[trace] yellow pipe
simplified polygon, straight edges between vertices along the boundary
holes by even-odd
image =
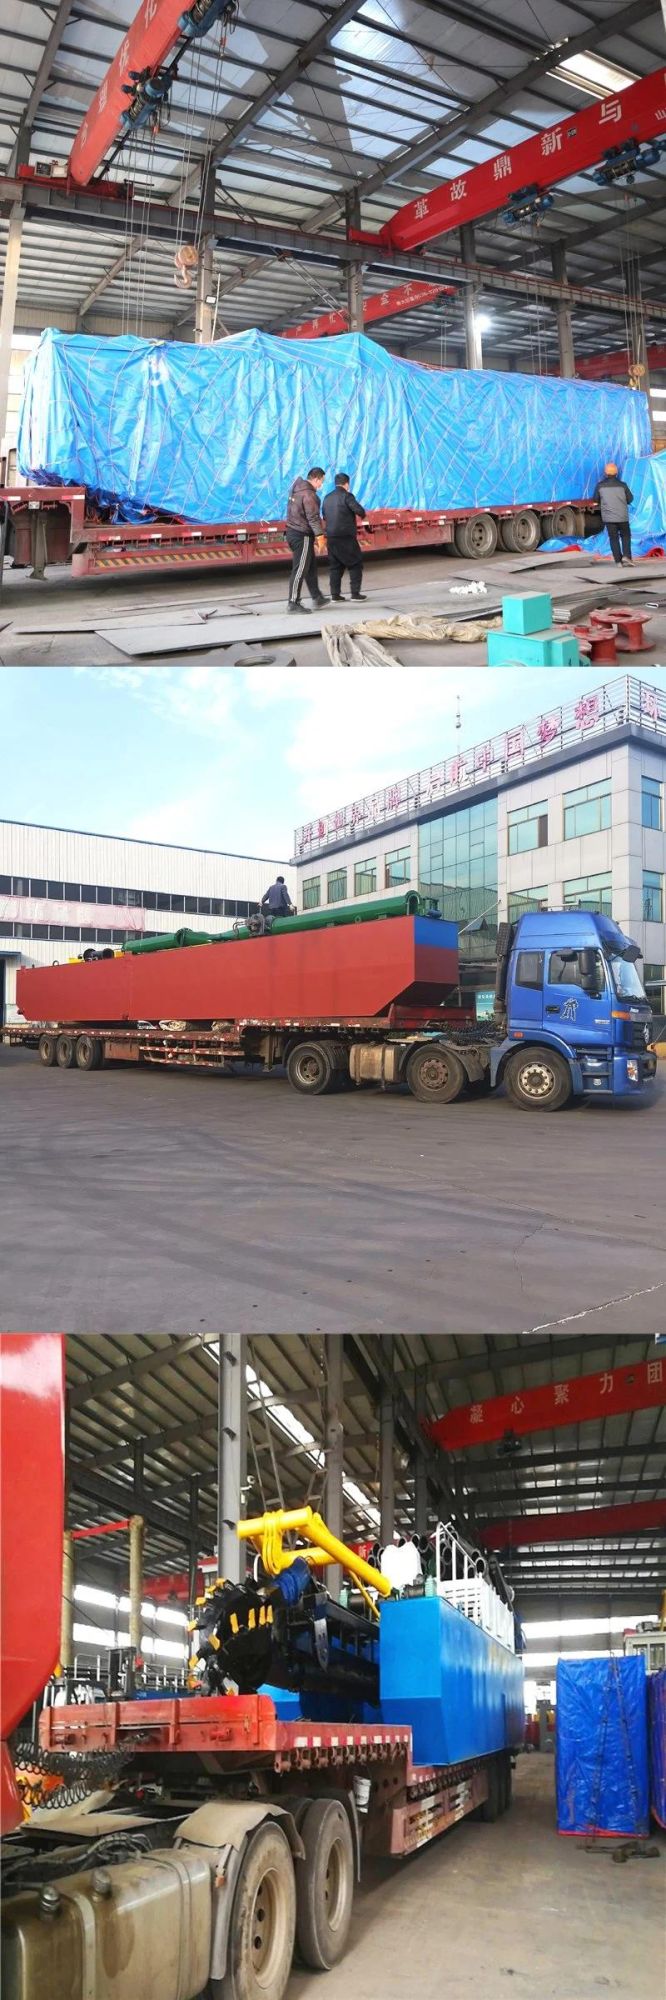
[[[71,1532],[65,1531],[63,1538],[63,1554],[60,1649],[59,1670],[72,1669],[74,1657],[73,1646],[74,1594],[74,1546]]]
[[[339,1564],[359,1580],[385,1598],[391,1595],[391,1584],[381,1573],[331,1533],[321,1516],[308,1506],[298,1509],[277,1511],[237,1523],[237,1533],[240,1539],[252,1540],[259,1545],[264,1566],[269,1574],[277,1574],[300,1554],[308,1561],[308,1552],[299,1551],[283,1552],[281,1539],[286,1532],[298,1532],[311,1542],[316,1561],[328,1561]]]

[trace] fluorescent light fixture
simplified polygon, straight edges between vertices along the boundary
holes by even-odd
[[[620,92],[638,79],[637,73],[628,71],[590,51],[583,51],[565,59],[548,74],[575,87],[585,94],[597,99]]]
[[[493,324],[492,318],[488,315],[482,312],[474,313],[474,321],[477,331],[482,334],[490,330]]]
[[[651,386],[650,393],[651,397],[658,398],[662,398],[666,397],[666,387],[660,386]]]
[[[639,1620],[643,1620],[644,1614],[637,1612],[624,1617],[585,1617],[578,1619],[543,1621],[521,1621],[522,1632],[526,1639],[553,1639],[563,1637],[578,1637],[585,1634],[622,1633],[628,1629],[632,1629]]]
[[[563,1650],[559,1652],[530,1653],[522,1656],[525,1666],[531,1671],[536,1668],[556,1666],[559,1660],[572,1660],[576,1661],[608,1658],[619,1652],[618,1648],[606,1648],[602,1649],[576,1650]]]
[[[304,1454],[315,1465],[322,1464],[324,1457],[323,1447],[317,1447],[315,1438],[287,1406],[274,1401],[269,1386],[259,1378],[254,1369],[248,1365],[246,1371],[247,1387],[259,1401],[268,1405],[267,1414],[280,1430],[301,1446]],[[343,1477],[343,1491],[364,1516],[372,1526],[379,1526],[380,1520],[379,1510],[373,1505],[355,1482]]]

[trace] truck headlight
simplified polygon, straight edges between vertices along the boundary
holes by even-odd
[[[639,1067],[638,1062],[634,1059],[628,1059],[627,1064],[627,1076],[629,1081],[636,1083],[639,1081]]]

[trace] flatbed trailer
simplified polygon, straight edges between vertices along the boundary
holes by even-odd
[[[31,567],[34,577],[42,577],[48,564],[67,565],[75,577],[90,577],[136,571],[168,573],[176,569],[244,568],[292,561],[283,522],[262,520],[245,523],[197,523],[165,518],[135,523],[105,520],[90,506],[85,488],[30,485],[0,488],[0,509],[6,512],[7,551],[17,568]],[[586,535],[598,530],[601,520],[593,501],[579,499],[478,509],[374,510],[358,527],[363,554],[453,546],[463,558],[487,560],[498,546],[514,554],[528,554],[549,536]]]

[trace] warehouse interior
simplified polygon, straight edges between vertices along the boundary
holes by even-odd
[[[520,1724],[512,1745],[513,1782],[497,1812],[464,1803],[471,1766],[456,1765],[444,1819],[436,1820],[435,1771],[413,1754],[423,1799],[411,1843],[382,1856],[372,1840],[372,1803],[346,1949],[317,1960],[300,1950],[285,1984],[257,1949],[245,1986],[228,1974],[209,1988],[216,2000],[362,1992],[370,2000],[403,2000],[413,1989],[415,1934],[419,1935],[419,1981],[427,2000],[442,1991],[442,1962],[457,2000],[484,1989],[495,2000],[515,1978],[514,1990],[589,2000],[603,1987],[633,2000],[660,1989],[663,1967],[663,1793],[652,1792],[652,1819],[640,1820],[641,1732],[626,1691],[635,1677],[654,1697],[666,1687],[664,1432],[665,1337],[615,1339],[571,1328],[554,1334],[480,1337],[167,1335],[65,1336],[65,1527],[58,1665],[12,1743],[33,1830],[50,1819],[43,1797],[49,1772],[72,1783],[73,1760],[34,1754],[35,1740],[79,1752],[79,1797],[59,1811],[57,1787],[50,1800],[52,1827],[81,1839],[86,1741],[107,1745],[94,1770],[122,1815],[131,1801],[131,1759],[147,1754],[152,1729],[168,1727],[160,1770],[176,1770],[188,1726],[215,1712],[223,1729],[209,1744],[218,1753],[235,1705],[250,1730],[247,1655],[229,1683],[221,1673],[268,1625],[242,1608],[261,1578],[286,1572],[310,1545],[333,1536],[324,1598],[318,1594],[308,1693],[289,1694],[284,1634],[271,1640],[276,1713],[320,1718],[280,1722],[282,1770],[295,1739],[301,1787],[321,1790],[327,1755],[342,1742],[339,1651],[323,1642],[323,1624],[336,1614],[362,1629],[370,1591],[378,1608],[383,1725],[411,1715],[416,1747],[431,1694],[428,1643],[407,1644],[410,1621],[444,1609],[457,1631],[491,1612],[520,1677]],[[592,1790],[592,1817],[569,1827],[566,1800],[581,1771],[566,1767],[569,1689],[584,1688],[586,1726],[575,1750]],[[634,1830],[623,1821],[617,1764],[610,1775],[616,1824],[602,1831],[601,1799],[613,1726],[607,1687],[618,1688],[621,1747]],[[3,1396],[17,1387],[16,1345],[34,1379],[52,1336],[3,1336]],[[202,1758],[197,1798],[218,1797],[225,1755]],[[461,1595],[462,1567],[448,1575],[440,1557],[447,1533],[479,1601]],[[159,1758],[134,1801],[135,1814],[159,1797]],[[388,1812],[399,1780],[380,1769],[371,1781],[371,1799],[388,1788]],[[193,2000],[200,1986],[155,1985],[155,1992]],[[398,1654],[382,1650],[396,1613],[402,1617]],[[213,1626],[225,1593],[235,1592],[230,1624]],[[269,1764],[263,1755],[250,1796],[261,1802]],[[402,1702],[385,1698],[398,1655]],[[242,1798],[244,1761],[232,1758],[234,1797]],[[334,1797],[343,1802],[353,1779],[337,1768]],[[297,1660],[309,1627],[294,1611]],[[238,1539],[237,1521],[253,1523],[254,1543]],[[180,1767],[182,1813],[192,1753]],[[47,1617],[47,1560],[37,1589]],[[649,1864],[617,1871],[612,1858]],[[279,1543],[260,1539],[268,1517]],[[404,1567],[419,1537],[419,1566]],[[663,1735],[652,1774],[665,1765]],[[9,1589],[19,1582],[8,1551]],[[460,1679],[448,1705],[464,1702]],[[5,1459],[11,1455],[5,1402]]]
[[[102,342],[122,336],[222,351],[229,339],[297,337],[297,354],[351,332],[380,354],[437,376],[455,371],[625,387],[644,399],[644,450],[658,457],[666,435],[663,15],[659,0],[572,0],[555,5],[385,0],[287,0],[276,13],[261,0],[196,0],[184,13],[169,0],[139,10],[128,0],[109,10],[97,0],[8,0],[0,30],[0,235],[5,261],[0,333],[0,477],[16,491],[18,415],[25,373],[44,329]],[[346,663],[352,613],[309,608],[285,630],[285,570],[264,560],[271,537],[238,535],[238,524],[257,519],[257,486],[246,480],[229,528],[199,545],[141,523],[102,546],[67,508],[9,509],[20,555],[4,565],[3,659],[106,663],[138,657],[274,658]],[[426,637],[425,623],[466,612],[459,586],[485,581],[486,601],[466,609],[494,617],[503,592],[535,588],[533,553],[548,536],[578,534],[581,549],[537,557],[563,620],[572,602],[591,609],[595,585],[651,609],[644,657],[663,658],[663,482],[660,478],[640,519],[640,570],[620,580],[585,542],[600,520],[574,507],[590,493],[553,493],[548,518],[534,512],[540,493],[515,492],[514,502],[532,503],[526,541],[510,546],[500,518],[478,512],[477,546],[468,547],[469,509],[449,546],[457,567],[441,569],[447,538],[416,519],[420,486],[396,526],[394,501],[371,500],[365,579],[377,633],[355,636],[371,662],[371,640],[404,664],[461,657],[461,638]],[[592,117],[597,135],[566,175],[566,147]],[[469,665],[484,662],[483,631],[463,655]],[[390,437],[379,426],[374,456],[390,456]],[[450,510],[460,496],[443,487],[437,504]],[[596,471],[604,470],[604,439],[598,439]]]

